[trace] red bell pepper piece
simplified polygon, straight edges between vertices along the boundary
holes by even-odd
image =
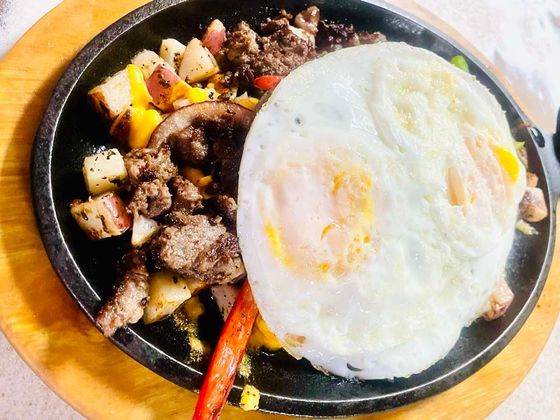
[[[254,86],[262,90],[268,91],[274,89],[280,82],[285,76],[269,75],[265,75],[255,78],[253,82]]]
[[[258,309],[254,301],[248,281],[246,279],[227,318],[215,349],[200,392],[192,420],[210,420],[217,419],[224,405],[233,385],[237,370],[243,356],[256,318],[258,314]]]

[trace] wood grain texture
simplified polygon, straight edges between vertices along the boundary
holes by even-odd
[[[174,417],[188,417],[195,403],[196,395],[163,379],[134,361],[111,344],[94,328],[65,291],[52,269],[44,251],[36,228],[31,203],[29,171],[30,155],[34,134],[50,93],[63,69],[84,44],[105,27],[145,1],[139,0],[99,1],[67,0],[30,30],[0,64],[0,235],[0,327],[19,353],[39,376],[56,392],[84,415],[91,418],[119,417],[136,419]],[[475,375],[448,391],[418,403],[397,410],[368,417],[377,419],[392,418],[404,419],[427,418],[480,418],[486,416],[513,391],[530,369],[547,340],[560,308],[559,251],[556,251],[552,269],[543,294],[527,323],[505,350]],[[394,3],[417,14],[460,39],[458,34],[408,0],[399,0]],[[246,413],[228,406],[223,415],[223,419],[268,419],[277,417],[258,413]]]

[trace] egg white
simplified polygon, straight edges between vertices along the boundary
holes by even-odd
[[[296,357],[306,357],[316,368],[342,376],[369,379],[406,377],[426,369],[447,354],[458,339],[461,329],[477,317],[503,272],[512,242],[518,204],[525,188],[525,170],[516,155],[505,115],[494,97],[475,78],[428,51],[399,43],[386,43],[342,49],[301,66],[282,81],[257,116],[246,139],[240,171],[237,229],[250,284],[262,317],[287,350]],[[360,238],[360,246],[347,253],[348,238]],[[348,191],[340,193],[335,185],[341,173]],[[335,230],[319,229],[331,220]]]

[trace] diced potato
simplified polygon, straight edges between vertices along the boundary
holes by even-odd
[[[160,57],[168,63],[176,71],[179,69],[183,56],[186,46],[180,42],[172,38],[162,40],[160,48]]]
[[[239,405],[242,410],[247,411],[257,410],[259,405],[260,395],[260,391],[252,385],[246,384],[242,391],[240,401],[240,405]]]
[[[114,120],[110,128],[110,134],[118,140],[120,141],[123,146],[127,146],[130,133],[132,117],[132,107],[129,106]]]
[[[548,216],[548,210],[542,189],[535,187],[528,187],[520,203],[519,208],[521,217],[526,221],[531,222],[539,222]]]
[[[514,297],[514,294],[503,276],[498,281],[494,291],[491,295],[487,304],[487,309],[483,315],[484,319],[488,321],[494,320],[504,315],[512,302]]]
[[[209,286],[207,282],[194,278],[187,278],[187,283],[192,295],[198,294],[201,291],[208,288]]]
[[[155,105],[159,108],[165,111],[170,111],[173,109],[172,104],[176,99],[186,93],[189,88],[190,87],[173,72],[167,68],[162,66],[158,66],[146,81],[146,85]]]
[[[132,102],[132,97],[128,72],[125,69],[118,72],[113,76],[108,78],[102,83],[96,87],[90,90],[88,94],[93,105],[98,112],[106,117],[111,122],[120,115]]]
[[[229,314],[237,296],[239,292],[239,289],[229,284],[225,284],[223,285],[217,285],[211,287],[211,292],[214,299],[221,313],[224,320],[226,319]]]
[[[219,72],[219,67],[214,57],[207,48],[204,47],[199,39],[195,38],[187,44],[179,70],[179,76],[189,82],[198,82],[206,79]]]
[[[214,55],[219,52],[226,38],[226,31],[225,27],[221,21],[215,18],[210,24],[206,30],[203,36],[202,40],[202,44]]]
[[[83,167],[83,174],[87,189],[90,194],[95,195],[115,190],[125,182],[128,176],[122,155],[117,149],[113,148],[84,158]]]
[[[168,63],[157,54],[153,51],[147,50],[143,50],[138,53],[132,58],[131,63],[137,66],[141,69],[145,79],[149,78],[157,67],[161,65],[166,68],[173,72],[174,68],[168,64]]]
[[[143,216],[139,214],[135,214],[134,216],[131,241],[132,246],[136,247],[140,247],[150,239],[159,229],[159,224],[154,220]]]
[[[169,272],[161,271],[151,275],[149,282],[149,301],[144,310],[143,320],[145,324],[150,324],[158,321],[166,317],[172,313],[184,302],[192,296],[186,280],[178,277]]]
[[[70,211],[72,215],[82,229],[90,239],[97,240],[120,235],[129,229],[132,224],[131,218],[127,211],[124,203],[116,193],[111,192],[95,197],[90,197],[87,201],[75,200],[70,206]]]

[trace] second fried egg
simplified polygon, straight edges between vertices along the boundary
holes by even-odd
[[[238,235],[251,287],[260,311],[269,328],[292,355],[308,359],[316,368],[342,376],[375,379],[407,376],[422,371],[446,355],[458,339],[461,329],[477,317],[503,271],[512,241],[518,205],[525,188],[525,171],[516,154],[506,118],[495,98],[472,77],[428,51],[397,43],[384,43],[340,50],[301,66],[282,81],[257,116],[246,139],[239,180]]]

